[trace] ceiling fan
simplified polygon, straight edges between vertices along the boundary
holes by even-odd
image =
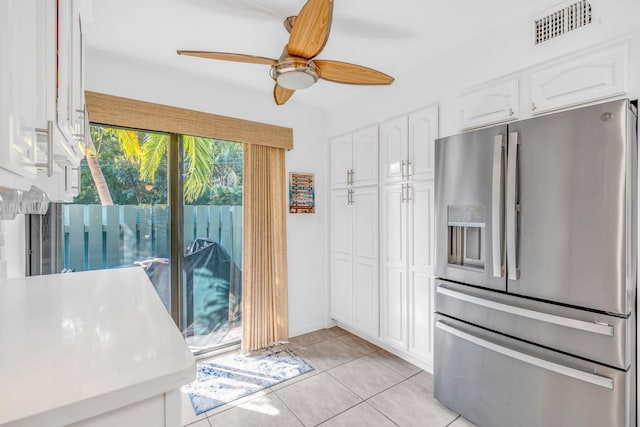
[[[337,61],[313,59],[321,52],[327,41],[331,26],[333,7],[333,0],[308,0],[297,16],[291,16],[285,19],[284,26],[290,34],[288,43],[284,48],[279,59],[233,53],[182,50],[178,50],[177,54],[206,58],[247,63],[271,65],[270,75],[276,82],[273,93],[276,104],[281,105],[287,102],[296,90],[307,88],[314,84],[319,78],[340,83],[363,85],[390,85],[395,78],[381,72],[363,66]]]

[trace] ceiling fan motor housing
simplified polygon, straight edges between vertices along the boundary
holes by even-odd
[[[282,87],[293,90],[297,90],[307,88],[313,85],[319,78],[314,61],[300,57],[288,56],[279,60],[277,64],[272,66],[270,72],[271,77]]]

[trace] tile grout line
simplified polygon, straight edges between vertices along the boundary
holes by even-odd
[[[289,407],[286,403],[277,393],[277,391],[273,391],[273,393],[278,399],[292,414],[300,423],[303,426],[305,426],[305,424],[298,416],[293,409]]]
[[[461,415],[458,415],[457,417],[444,427],[448,427],[450,426],[454,423],[460,418],[461,418]]]

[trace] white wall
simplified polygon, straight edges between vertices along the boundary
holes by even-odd
[[[97,52],[88,52],[86,64],[87,90],[228,116],[293,128],[294,134],[294,149],[286,154],[287,171],[315,173],[316,183],[316,214],[287,214],[289,285],[289,311],[290,335],[293,336],[327,326],[327,249],[325,244],[327,231],[327,200],[326,193],[327,170],[325,120],[323,111],[292,103],[278,107],[271,98],[243,88],[213,83],[198,77],[119,58],[110,57]]]
[[[332,137],[352,130],[436,103],[440,104],[440,137],[460,132],[455,109],[456,99],[459,92],[472,86],[516,72],[532,66],[608,40],[640,31],[640,3],[636,0],[590,0],[594,15],[594,22],[587,26],[538,45],[533,45],[532,22],[531,17],[525,16],[424,64],[419,68],[400,76],[396,76],[396,80],[391,87],[369,89],[356,99],[352,99],[333,108],[327,112],[327,134]],[[638,74],[630,73],[630,84],[633,96],[640,96]],[[637,64],[633,64],[632,70],[638,70]]]

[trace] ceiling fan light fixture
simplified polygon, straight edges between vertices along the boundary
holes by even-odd
[[[271,68],[271,77],[282,87],[293,90],[298,90],[307,88],[313,85],[319,78],[313,61],[300,58],[288,57],[281,60]]]

